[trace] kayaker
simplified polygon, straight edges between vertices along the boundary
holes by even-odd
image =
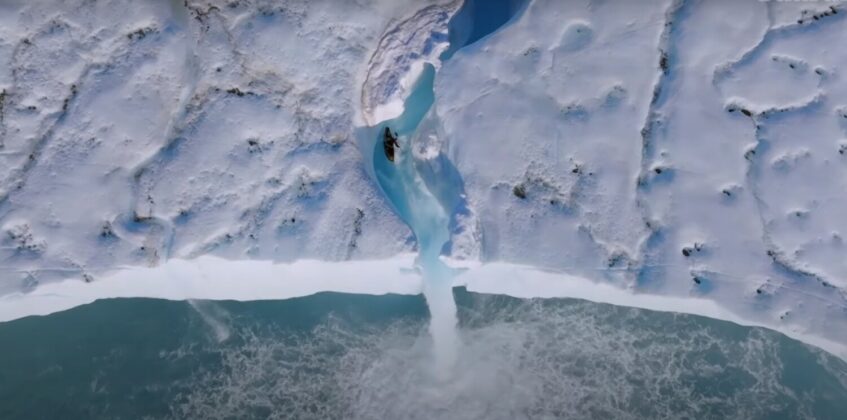
[[[383,141],[384,151],[386,156],[389,161],[394,162],[395,158],[395,148],[399,148],[400,146],[397,140],[397,135],[394,133],[392,133],[389,127],[385,127],[384,132]]]

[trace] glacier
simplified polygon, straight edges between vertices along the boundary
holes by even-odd
[[[564,296],[708,316],[774,329],[847,359],[847,260],[842,236],[847,230],[847,109],[846,56],[837,48],[847,40],[846,10],[837,2],[703,2],[503,1],[509,22],[484,37],[474,32],[467,10],[476,3],[427,1],[139,2],[3,2],[0,7],[0,310],[3,319],[46,313],[109,296],[152,296],[172,298],[269,299],[332,290],[371,293],[420,293],[428,265],[451,272],[450,284],[465,284],[472,290],[523,296]],[[414,182],[392,187],[395,169],[380,162],[379,129],[417,111],[410,97],[428,79],[433,95],[406,135],[400,159]],[[415,223],[421,206],[403,209],[402,186],[414,184],[440,205],[444,243],[425,250],[422,235],[436,233]]]

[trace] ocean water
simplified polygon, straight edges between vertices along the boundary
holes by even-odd
[[[0,419],[67,418],[207,418],[234,419],[271,418],[422,418],[640,418],[839,419],[847,410],[847,362],[772,331],[694,316],[650,311],[568,299],[525,299],[475,294],[456,288],[460,344],[456,364],[447,379],[434,374],[428,310],[423,296],[373,296],[325,293],[290,300],[246,302],[184,302],[149,299],[108,299],[44,317],[30,317],[0,324]]]

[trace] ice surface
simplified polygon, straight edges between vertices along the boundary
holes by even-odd
[[[412,250],[410,231],[394,214],[366,174],[352,131],[365,66],[384,29],[395,19],[415,13],[421,2],[390,1],[364,4],[329,1],[293,1],[275,5],[268,2],[130,2],[3,2],[0,35],[1,146],[0,153],[0,294],[70,277],[92,281],[119,265],[155,265],[170,258],[211,254],[229,257],[286,260],[317,258],[328,260],[385,257]]]
[[[537,0],[529,3],[503,28],[438,60],[451,36],[444,31],[460,3],[381,0],[368,2],[306,1],[114,2],[1,2],[0,15],[0,295],[41,296],[53,287],[73,285],[72,295],[104,297],[117,290],[103,284],[148,265],[156,275],[182,259],[222,258],[299,264],[301,260],[335,261],[389,258],[416,250],[416,240],[376,182],[372,143],[359,141],[363,129],[403,112],[402,102],[428,62],[438,67],[432,113],[421,122],[415,156],[423,163],[423,180],[452,214],[446,254],[458,260],[529,266],[558,273],[549,282],[583,279],[620,298],[615,303],[638,305],[640,299],[680,299],[676,310],[696,312],[704,305],[717,308],[709,315],[763,325],[815,342],[847,343],[847,261],[843,236],[847,233],[847,57],[839,48],[847,42],[846,12],[839,2],[622,2]],[[166,287],[161,279],[137,277],[134,294],[155,296]],[[382,279],[373,279],[373,292],[394,290]],[[246,271],[235,270],[228,279],[244,278]]]
[[[444,127],[445,149],[463,179],[469,207],[478,217],[478,241],[483,260],[516,262],[570,273],[620,286],[636,294],[653,294],[710,300],[739,317],[840,342],[847,340],[847,295],[845,289],[843,230],[847,229],[847,168],[842,145],[847,129],[847,86],[841,74],[847,67],[847,56],[835,51],[847,38],[846,13],[834,3],[813,12],[780,2],[562,2],[538,0],[532,3],[520,19],[486,40],[462,50],[444,64],[436,81],[436,109]]]

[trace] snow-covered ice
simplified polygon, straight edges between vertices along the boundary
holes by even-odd
[[[485,41],[462,50],[445,63],[436,82],[436,108],[445,130],[445,151],[462,176],[469,206],[477,214],[483,260],[506,261],[568,272],[638,293],[709,300],[739,317],[781,329],[789,329],[839,342],[847,342],[847,298],[844,269],[847,257],[841,237],[847,226],[847,162],[838,147],[847,133],[845,116],[847,56],[836,51],[847,38],[846,13],[835,3],[800,8],[780,2],[562,2],[536,0],[519,20]]]
[[[282,5],[248,2],[142,2],[2,2],[0,14],[0,73],[2,144],[0,152],[0,227],[4,232],[0,257],[0,294],[68,277],[94,280],[119,265],[155,265],[171,258],[212,254],[233,258],[287,259],[314,258],[329,260],[386,257],[413,250],[410,232],[393,214],[363,169],[361,156],[352,136],[365,65],[384,30],[397,17],[415,13],[422,3],[389,1],[364,6],[351,2],[291,1]]]

